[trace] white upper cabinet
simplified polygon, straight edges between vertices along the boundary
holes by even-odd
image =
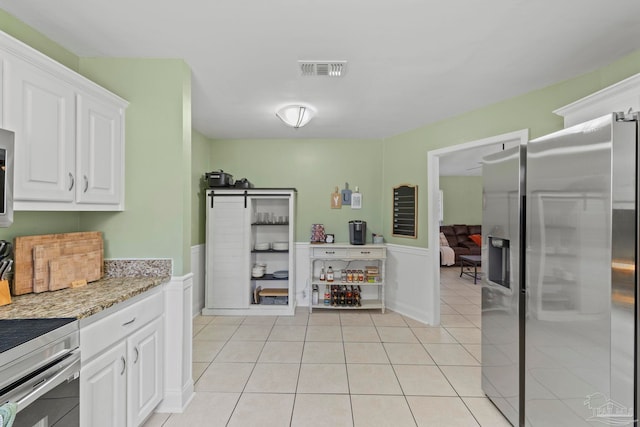
[[[15,198],[21,200],[32,200],[70,202],[74,201],[75,171],[74,90],[69,84],[54,77],[46,75],[29,64],[14,57],[7,57],[4,62],[5,93],[3,97],[5,101],[5,118],[3,126],[15,132],[15,183],[14,190]]]
[[[126,101],[28,46],[0,31],[0,61],[2,65],[2,84],[1,88],[2,110],[0,126],[15,132],[14,209],[26,211],[113,211],[124,210],[124,126]]]
[[[123,190],[123,171],[124,159],[122,130],[124,118],[124,110],[102,102],[98,99],[89,95],[77,94],[77,127],[78,183],[76,187],[77,203],[96,203],[117,204],[121,203]]]

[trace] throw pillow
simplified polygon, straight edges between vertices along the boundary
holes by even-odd
[[[482,238],[480,234],[473,234],[468,237],[477,245],[480,246],[482,245]]]

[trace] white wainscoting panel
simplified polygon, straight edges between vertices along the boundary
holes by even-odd
[[[159,405],[155,412],[162,412],[181,413],[192,399],[194,395],[194,383],[192,377],[192,336],[193,274],[189,274],[179,277],[172,277],[170,282],[164,286],[165,298],[165,355],[164,384],[165,390],[164,399]]]
[[[436,318],[437,307],[434,305],[439,305],[439,298],[436,294],[436,287],[433,281],[432,267],[428,249],[391,244],[387,244],[386,281],[385,279],[386,304],[387,308],[401,314],[431,325],[439,324]]]
[[[201,313],[201,311],[204,307],[205,289],[205,244],[191,246],[191,270],[193,274],[193,315],[195,316]]]
[[[309,306],[309,297],[307,288],[310,274],[309,273],[309,243],[305,242],[295,242],[295,248],[296,278],[295,282],[296,292],[296,306]]]

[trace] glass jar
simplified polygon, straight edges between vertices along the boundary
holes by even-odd
[[[331,266],[329,266],[326,273],[326,281],[329,282],[333,282],[334,280],[334,272]]]

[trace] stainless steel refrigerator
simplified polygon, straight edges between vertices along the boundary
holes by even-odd
[[[531,141],[527,145],[483,158],[483,178],[482,387],[486,394],[514,426],[563,426],[634,425],[637,406],[638,312],[637,300],[638,218],[638,115],[611,114]]]

